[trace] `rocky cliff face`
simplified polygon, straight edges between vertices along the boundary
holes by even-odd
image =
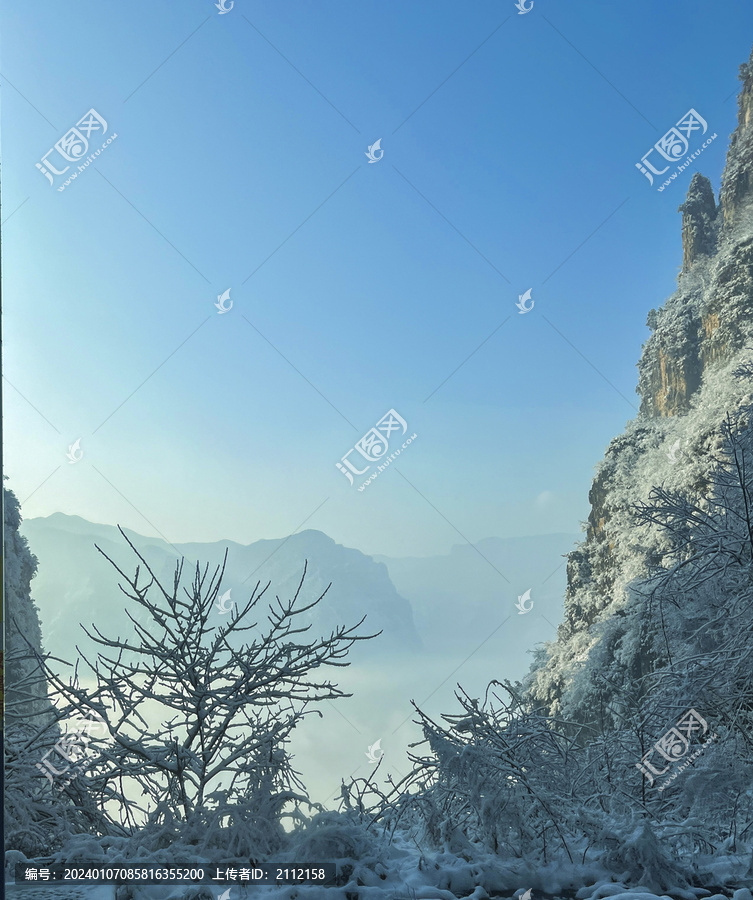
[[[683,264],[677,291],[659,311],[651,310],[647,323],[654,333],[646,343],[639,365],[639,392],[642,398],[641,411],[645,416],[674,416],[687,411],[708,367],[728,359],[749,341],[753,327],[751,288],[753,265],[753,237],[750,220],[752,195],[751,170],[753,163],[753,58],[740,68],[743,87],[738,99],[738,125],[731,139],[718,206],[709,180],[701,174],[693,175],[686,201],[678,208],[682,213]]]
[[[564,621],[545,661],[528,678],[531,696],[553,712],[559,711],[576,658],[582,660],[590,647],[589,626],[618,613],[631,581],[644,575],[648,566],[662,558],[662,536],[634,526],[633,504],[646,499],[651,488],[660,484],[680,490],[702,491],[718,442],[718,428],[727,412],[734,416],[753,399],[753,380],[746,365],[753,356],[753,80],[753,56],[741,69],[742,88],[738,100],[738,125],[731,138],[718,203],[708,178],[695,173],[681,208],[683,257],[678,289],[660,309],[650,311],[647,323],[652,332],[638,362],[640,411],[621,436],[612,441],[598,470],[589,495],[591,506],[585,540],[569,557]]]
[[[40,715],[46,722],[51,707],[47,698],[47,685],[36,660],[35,653],[42,655],[41,628],[37,609],[31,597],[31,581],[37,571],[37,559],[30,552],[26,538],[18,532],[21,522],[20,506],[17,499],[11,491],[3,489],[4,523],[4,570],[7,620],[5,628],[6,713],[9,725],[18,722],[40,726]]]
[[[639,392],[642,398],[641,413],[647,417],[671,417],[687,411],[709,367],[730,358],[749,342],[753,328],[751,296],[751,274],[753,270],[753,237],[750,230],[750,203],[752,190],[747,169],[753,162],[753,126],[746,124],[741,110],[741,123],[736,134],[743,134],[736,146],[746,151],[748,163],[744,165],[735,157],[734,177],[725,176],[719,206],[715,201],[710,182],[701,174],[694,175],[685,202],[679,208],[682,213],[683,264],[678,289],[661,310],[650,311],[647,323],[653,332],[646,344],[639,365]]]

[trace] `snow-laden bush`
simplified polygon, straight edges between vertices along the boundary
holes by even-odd
[[[277,597],[266,609],[266,623],[251,621],[268,589],[257,584],[247,602],[229,611],[221,593],[224,564],[211,575],[197,564],[191,585],[183,587],[183,561],[177,563],[172,586],[164,587],[141,554],[121,531],[140,563],[130,577],[104,553],[120,575],[133,634],[110,637],[103,622],[83,630],[100,649],[94,660],[82,653],[75,672],[67,681],[45,660],[43,665],[54,690],[59,719],[93,714],[102,728],[86,740],[87,762],[64,789],[65,795],[94,806],[100,815],[90,825],[93,834],[132,834],[131,853],[185,848],[187,858],[220,852],[226,856],[261,860],[278,851],[285,841],[284,817],[298,818],[308,799],[291,762],[286,744],[292,731],[317,702],[349,696],[320,674],[321,667],[348,665],[343,661],[354,642],[369,638],[355,633],[363,621],[320,638],[311,637],[300,619],[325,596],[302,602],[306,568],[293,598],[283,602]]]
[[[413,755],[413,771],[388,798],[378,798],[371,817],[391,833],[408,830],[422,846],[470,859],[489,851],[512,864],[517,859],[533,865],[595,863],[624,883],[654,891],[681,890],[716,871],[731,883],[742,877],[753,847],[753,406],[721,424],[715,465],[695,493],[658,486],[634,509],[635,525],[661,531],[663,552],[652,560],[648,577],[634,579],[620,608],[593,623],[584,638],[588,649],[577,659],[562,660],[562,716],[546,715],[536,695],[492,681],[482,702],[458,689],[460,712],[436,722],[417,709],[428,751]]]

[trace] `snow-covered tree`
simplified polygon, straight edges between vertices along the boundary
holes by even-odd
[[[133,634],[109,637],[104,623],[83,629],[99,650],[92,660],[79,650],[80,664],[66,681],[47,660],[44,667],[55,690],[60,718],[94,715],[101,723],[102,733],[92,733],[85,749],[95,754],[65,789],[67,795],[92,801],[102,817],[92,830],[133,833],[139,848],[190,844],[195,852],[221,846],[232,855],[262,858],[283,843],[282,819],[308,801],[285,745],[292,731],[317,702],[349,696],[317,672],[320,667],[349,665],[343,660],[354,643],[371,637],[355,633],[364,620],[351,627],[339,627],[327,636],[314,638],[300,621],[325,595],[303,603],[305,568],[294,597],[261,605],[268,588],[257,584],[248,600],[228,612],[221,590],[224,564],[212,573],[197,564],[191,584],[183,586],[183,561],[177,562],[172,586],[163,586],[139,551],[121,531],[140,563],[132,577],[100,550],[119,573]],[[251,620],[264,609],[266,623]]]
[[[564,685],[559,713],[553,715],[535,692],[492,681],[482,702],[458,689],[459,713],[435,721],[418,709],[427,751],[413,754],[413,771],[388,797],[377,797],[369,818],[392,832],[406,828],[427,847],[472,859],[489,850],[504,860],[540,865],[591,861],[629,883],[655,892],[689,887],[696,872],[710,869],[733,853],[751,856],[753,833],[753,406],[721,424],[716,463],[694,493],[658,486],[634,509],[635,525],[662,531],[663,554],[654,557],[648,574],[630,583],[626,602],[609,617],[594,622],[588,631],[588,651],[561,664]]]

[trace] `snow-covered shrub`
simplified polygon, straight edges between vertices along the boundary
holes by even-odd
[[[369,830],[362,818],[347,812],[323,811],[314,816],[305,826],[297,831],[294,841],[295,857],[301,861],[315,859],[341,862],[361,860],[378,855],[379,842],[377,830]]]
[[[513,687],[492,681],[483,704],[460,689],[456,695],[463,712],[442,717],[446,724],[437,723],[417,709],[430,752],[425,755],[412,754],[414,769],[394,807],[382,815],[385,823],[398,816],[403,825],[416,828],[421,841],[433,848],[472,858],[473,844],[479,844],[505,858],[547,861],[560,855],[572,861],[571,846],[576,833],[559,816],[560,796],[572,797],[572,739],[552,729],[546,720],[527,708]]]
[[[29,748],[38,730],[31,726],[25,726],[18,723],[9,724],[5,731],[5,764],[4,809],[5,848],[22,852],[28,858],[45,855],[60,842],[60,803],[55,804],[43,789],[45,783],[34,768],[35,760]]]
[[[398,795],[382,803],[376,816],[388,830],[406,829],[431,848],[471,859],[488,850],[507,861],[521,860],[540,866],[553,862],[598,864],[626,884],[653,891],[686,890],[699,872],[732,872],[731,853],[748,860],[753,843],[753,407],[746,407],[718,431],[716,463],[694,492],[657,485],[634,509],[634,523],[661,532],[648,574],[629,583],[624,601],[577,638],[586,649],[576,659],[563,654],[557,663],[563,682],[559,715],[550,715],[539,694],[492,682],[482,703],[460,690],[456,695],[462,711],[437,722],[418,710],[429,752],[413,756],[413,770]],[[665,780],[646,777],[643,757],[691,711],[701,718],[675,762],[666,762]]]
[[[120,575],[134,633],[110,638],[102,626],[84,631],[101,650],[92,661],[81,652],[82,668],[88,669],[87,685],[75,673],[67,682],[45,662],[45,670],[59,700],[59,715],[97,713],[104,733],[92,735],[91,746],[96,752],[83,772],[64,789],[67,795],[81,794],[97,807],[102,821],[94,826],[98,834],[132,833],[134,851],[185,847],[189,853],[210,856],[214,853],[261,860],[277,851],[285,841],[282,820],[309,802],[286,749],[291,732],[315,703],[348,695],[319,674],[320,667],[348,665],[342,661],[355,641],[368,639],[354,632],[360,625],[341,627],[324,637],[312,638],[300,619],[323,598],[301,602],[306,567],[294,596],[285,602],[278,597],[266,608],[266,624],[251,621],[268,589],[256,585],[248,601],[229,612],[220,601],[224,563],[211,575],[197,564],[191,585],[183,587],[183,561],[177,563],[172,586],[164,587],[141,554],[121,531],[140,563],[132,578],[105,554]]]

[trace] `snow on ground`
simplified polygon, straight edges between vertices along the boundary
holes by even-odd
[[[93,886],[20,884],[5,883],[5,895],[8,900],[115,900],[115,887],[111,885],[97,885]]]
[[[473,859],[469,860],[449,852],[422,852],[407,836],[396,834],[391,843],[377,841],[356,860],[345,858],[334,860],[348,881],[340,886],[310,885],[265,886],[234,883],[197,886],[142,885],[116,889],[112,886],[6,885],[6,896],[12,900],[220,900],[252,900],[257,897],[266,900],[498,900],[643,900],[753,900],[753,894],[743,884],[753,885],[753,879],[747,876],[749,856],[730,855],[713,861],[704,859],[703,870],[709,873],[716,886],[689,889],[678,886],[663,893],[653,893],[638,885],[629,886],[595,862],[577,863],[550,862],[546,867],[521,860],[502,859],[490,851],[474,848]],[[138,863],[165,864],[164,850],[151,853],[145,850],[139,856]],[[113,864],[126,862],[121,855],[109,853],[107,862]],[[192,862],[212,867],[216,864],[203,857],[195,857]],[[248,860],[227,860],[221,865],[248,865]],[[190,856],[184,849],[173,858],[188,862]],[[281,854],[280,863],[289,865],[292,861]],[[730,887],[720,891],[718,885],[735,885]],[[311,859],[311,865],[324,861]],[[294,864],[304,864],[299,857]]]

